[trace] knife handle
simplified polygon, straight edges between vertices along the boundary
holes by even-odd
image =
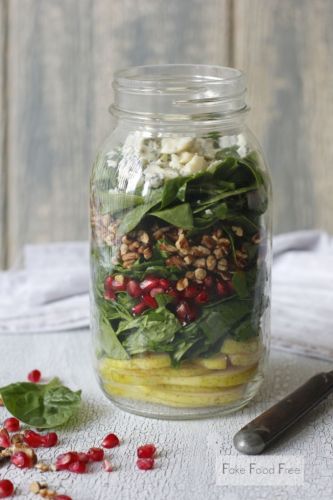
[[[311,378],[303,385],[253,420],[239,431],[234,437],[234,446],[240,453],[251,455],[260,454],[285,431],[326,398],[333,390],[333,372],[328,372],[315,375]]]

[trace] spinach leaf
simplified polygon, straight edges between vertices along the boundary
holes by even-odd
[[[251,338],[259,335],[259,328],[255,328],[250,318],[249,318],[245,320],[239,325],[238,325],[234,332],[232,334],[236,341],[245,341]]]
[[[164,208],[173,202],[177,197],[179,190],[187,181],[187,177],[178,177],[174,179],[170,179],[165,182],[162,194],[162,197],[161,208]]]
[[[238,159],[240,158],[240,156],[238,152],[239,147],[236,144],[235,146],[227,147],[220,150],[216,153],[215,158],[218,159],[223,159],[223,160],[229,157],[232,157]]]
[[[175,226],[180,227],[185,229],[189,229],[193,228],[193,220],[192,211],[189,203],[184,203],[168,209],[151,212],[149,215],[152,215],[161,219]]]
[[[110,213],[112,215],[129,209],[135,207],[144,203],[144,197],[136,195],[113,190],[111,191],[97,191],[96,195],[96,199],[99,205],[99,213],[104,214]]]
[[[117,336],[110,323],[103,319],[100,324],[100,331],[101,341],[102,347],[106,354],[111,357],[117,359],[128,359],[129,355],[123,347]]]
[[[198,207],[193,210],[193,213],[199,213],[204,210],[205,210],[220,201],[234,196],[246,193],[255,189],[253,185],[250,185],[250,186],[239,188],[232,191],[223,192],[220,194],[210,198],[209,200],[201,203],[199,199],[196,205]]]
[[[51,428],[59,426],[65,423],[73,414],[80,404],[81,396],[81,391],[74,392],[60,383],[59,379],[55,378],[47,384],[38,384],[26,382],[19,382],[0,388],[1,397],[6,408],[11,414],[23,422],[31,426],[39,428]]]
[[[164,307],[160,307],[155,310],[149,311],[136,319],[135,327],[137,331],[131,334],[124,340],[123,345],[131,355],[138,354],[149,351],[152,352],[160,352],[172,350],[172,341],[174,340],[175,334],[180,328],[180,324],[174,315]],[[130,323],[128,326],[133,327]]]
[[[133,230],[139,223],[142,219],[150,210],[161,202],[162,192],[156,189],[148,199],[146,203],[138,206],[126,214],[122,220],[118,228],[119,234],[125,234]]]
[[[249,297],[249,293],[247,285],[246,273],[242,271],[238,271],[236,272],[235,272],[232,278],[232,284],[235,290],[241,299]]]

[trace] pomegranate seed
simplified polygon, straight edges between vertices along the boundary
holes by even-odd
[[[104,458],[104,450],[100,448],[93,447],[88,450],[87,454],[90,460],[95,462],[102,461]]]
[[[12,495],[14,491],[14,487],[13,483],[9,480],[5,479],[1,480],[0,481],[0,498],[6,498]]]
[[[4,422],[4,425],[5,429],[9,432],[15,432],[19,431],[20,427],[20,423],[18,419],[14,417],[9,417],[11,418],[7,418]]]
[[[154,298],[149,295],[145,295],[144,297],[143,295],[143,300],[145,304],[149,306],[150,308],[155,309],[158,307],[158,304],[155,298]]]
[[[170,289],[166,291],[166,294],[170,296],[171,298],[172,296],[174,300],[177,301],[179,300],[180,296],[179,292],[174,289],[170,288]]]
[[[189,323],[195,320],[197,316],[197,314],[195,308],[185,301],[181,301],[178,305],[176,309],[176,313],[179,320],[184,326]]]
[[[89,460],[89,456],[88,453],[80,452],[78,454],[77,452],[77,457],[78,461],[85,463],[88,463],[90,459]]]
[[[200,291],[200,287],[199,286],[194,284],[190,284],[187,288],[186,287],[182,293],[183,297],[188,299],[196,297]]]
[[[161,287],[156,287],[158,288],[153,288],[150,292],[150,296],[154,298],[155,298],[157,294],[164,293],[165,290]]]
[[[121,282],[114,280],[112,282],[112,286],[113,290],[117,292],[126,291],[127,285],[127,280],[124,278],[123,282]]]
[[[11,444],[10,438],[8,433],[7,429],[1,429],[0,432],[0,447],[3,448],[8,448]]]
[[[30,382],[34,383],[38,383],[40,381],[41,377],[41,373],[38,369],[34,369],[28,374],[27,378]]]
[[[76,452],[68,452],[63,454],[62,454],[57,457],[56,460],[55,466],[57,471],[61,470],[65,470],[68,469],[69,465],[79,460],[78,455]]]
[[[101,444],[101,446],[108,449],[113,448],[119,445],[120,443],[119,439],[115,434],[111,433],[107,435],[106,435],[103,440]]]
[[[113,290],[106,290],[104,293],[104,299],[106,300],[110,300],[108,301],[112,300],[112,301],[116,299],[116,296]]]
[[[159,286],[163,288],[165,290],[167,290],[170,286],[170,281],[164,278],[161,278],[159,281]]]
[[[151,444],[147,444],[139,447],[138,446],[137,453],[138,458],[152,458],[154,455],[156,451],[156,449],[155,445]]]
[[[153,468],[154,464],[154,459],[152,458],[139,458],[136,463],[138,468],[141,470],[149,470]]]
[[[207,303],[209,299],[209,296],[207,292],[203,290],[196,296],[195,301],[196,303],[201,304]]]
[[[33,462],[32,458],[27,455],[26,453],[22,452],[16,452],[11,456],[10,460],[12,464],[19,468],[30,468],[33,466]]]
[[[139,284],[136,280],[130,280],[127,284],[127,292],[131,297],[135,297],[135,298],[139,297],[142,293],[142,291]]]
[[[66,495],[56,495],[54,498],[54,500],[72,500],[72,498]]]
[[[208,288],[211,288],[213,286],[214,282],[214,280],[212,276],[210,274],[208,277],[207,275],[205,279],[204,280],[204,286]]]
[[[112,472],[113,470],[113,469],[112,465],[110,461],[105,459],[103,462],[103,467],[106,472]]]
[[[227,296],[229,293],[229,288],[227,282],[219,281],[218,281],[216,285],[216,290],[218,295],[221,296]]]
[[[105,278],[104,285],[104,289],[105,291],[110,290],[112,290],[112,284],[113,278],[112,276],[108,276]]]
[[[44,441],[44,436],[43,436],[32,430],[26,430],[24,433],[23,441],[29,446],[33,448],[43,447]]]
[[[75,473],[79,474],[83,474],[86,473],[86,463],[78,461],[73,462],[68,465],[68,470]]]
[[[42,447],[52,447],[58,444],[58,437],[56,433],[54,432],[50,432],[43,436],[42,437]]]
[[[159,282],[160,282],[159,278],[158,278],[151,276],[147,276],[140,284],[141,290],[146,293],[150,292],[150,290],[159,286]]]
[[[111,276],[107,276],[104,282],[104,296],[105,300],[112,300],[112,301],[116,299],[116,296],[112,286],[113,277]]]
[[[147,304],[144,302],[140,302],[132,308],[132,312],[134,315],[138,315],[142,314],[142,312],[148,308]]]

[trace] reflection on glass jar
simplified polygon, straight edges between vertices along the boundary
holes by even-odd
[[[255,395],[262,381],[265,361],[268,349],[271,242],[270,213],[270,180],[258,144],[244,123],[247,109],[244,101],[245,87],[243,74],[234,69],[210,66],[174,65],[138,67],[119,72],[114,81],[115,102],[111,109],[117,120],[116,127],[98,154],[91,177],[91,301],[95,364],[100,383],[106,395],[121,408],[146,416],[172,418],[195,418],[230,412],[242,407]]]

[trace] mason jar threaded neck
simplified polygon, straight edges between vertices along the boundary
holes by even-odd
[[[185,121],[206,122],[230,120],[234,117],[247,111],[247,107],[245,101],[246,87],[244,74],[239,70],[227,67],[207,65],[175,64],[177,65],[161,65],[139,66],[133,67],[116,72],[113,83],[114,95],[114,102],[110,108],[111,112],[116,116],[136,121],[148,121],[181,122]]]

